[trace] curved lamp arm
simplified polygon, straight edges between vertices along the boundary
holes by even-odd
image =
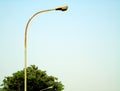
[[[68,6],[67,5],[63,5],[55,8],[44,10],[39,11],[32,15],[29,19],[26,25],[24,35],[24,91],[27,91],[27,74],[26,70],[27,64],[27,32],[29,24],[34,17],[40,13],[45,12],[56,10],[66,11],[68,8]]]
[[[29,19],[26,25],[25,29],[25,33],[24,36],[25,34],[24,39],[25,39],[24,41],[24,45],[26,48],[26,39],[28,38],[26,38],[28,27],[29,24],[34,17],[40,13],[45,12],[56,10],[66,11],[68,8],[68,6],[66,5],[61,5],[63,6],[59,6],[55,8],[44,10],[39,11],[32,15]]]

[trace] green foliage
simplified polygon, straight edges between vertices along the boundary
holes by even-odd
[[[0,91],[7,91],[2,88],[0,88]]]
[[[38,67],[34,66],[36,65],[32,65],[28,67],[27,68],[27,91],[41,91],[39,90],[51,87],[53,88],[47,89],[44,91],[61,91],[65,88],[62,87],[64,87],[61,82],[59,82],[57,78],[53,76],[48,76],[46,73],[46,71],[39,70]],[[12,76],[8,76],[4,78],[3,83],[4,84],[2,84],[4,88],[3,89],[7,91],[24,91],[24,70],[20,70],[22,71],[17,71],[15,74],[14,72]]]

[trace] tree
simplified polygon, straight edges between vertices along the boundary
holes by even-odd
[[[45,89],[45,90],[46,91],[61,91],[65,88],[64,87],[60,81],[57,80],[59,79],[53,76],[48,76],[46,73],[46,71],[43,71],[39,69],[34,65],[30,65],[32,66],[27,67],[27,91],[39,91],[43,89]],[[12,76],[8,76],[4,78],[3,82],[2,86],[3,84],[3,89],[6,91],[24,91],[24,70],[19,70],[21,71],[18,71],[14,73],[13,74]],[[47,89],[44,88],[49,88]]]

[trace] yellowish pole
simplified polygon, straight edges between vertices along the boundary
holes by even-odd
[[[68,7],[66,5],[62,5],[64,6],[61,6],[54,8],[46,10],[42,10],[37,12],[30,17],[26,25],[24,35],[24,91],[27,91],[27,69],[26,71],[27,65],[27,33],[29,24],[34,17],[40,13],[54,10],[60,10],[64,11],[67,10]]]

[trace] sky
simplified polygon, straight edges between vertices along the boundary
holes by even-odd
[[[42,13],[36,16],[32,21],[29,26],[28,31],[28,38],[27,43],[28,41],[27,52],[27,66],[34,64],[41,70],[46,70],[48,75],[52,75],[59,78],[57,79],[62,82],[65,86],[64,91],[120,91],[120,0],[56,0],[58,1],[52,0],[1,0],[0,3],[0,63],[0,85],[5,76],[9,76],[13,73],[24,68],[24,30],[27,22],[30,17],[36,12],[40,10],[52,8],[65,4],[69,7],[67,11],[63,12],[59,11],[54,11]]]

